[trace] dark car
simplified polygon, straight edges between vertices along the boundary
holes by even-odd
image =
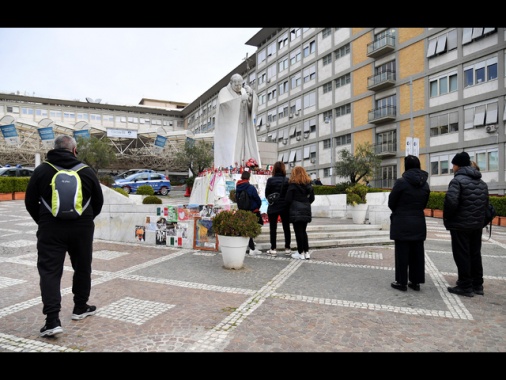
[[[0,176],[19,177],[29,177],[33,174],[34,170],[33,168],[27,167],[22,167],[16,166],[14,167],[1,167],[0,170]]]
[[[112,188],[120,188],[124,190],[128,193],[135,193],[138,187],[142,185],[147,185],[151,186],[156,194],[164,195],[168,195],[171,190],[171,184],[169,178],[162,173],[150,171],[148,172],[140,172],[129,176],[124,179],[117,179],[112,186]]]

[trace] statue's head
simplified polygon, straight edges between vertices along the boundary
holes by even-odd
[[[242,88],[243,80],[242,76],[238,74],[233,74],[230,80],[230,82],[232,89],[236,92],[240,93]]]

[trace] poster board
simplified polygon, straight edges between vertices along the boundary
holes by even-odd
[[[211,251],[218,251],[218,242],[217,235],[214,231],[212,227],[212,218],[202,217],[194,217],[194,227],[193,248],[195,249]]]

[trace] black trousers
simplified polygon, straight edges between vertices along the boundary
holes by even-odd
[[[76,307],[83,307],[89,299],[91,289],[92,255],[94,228],[94,222],[80,223],[77,228],[75,222],[70,221],[65,224],[61,223],[57,225],[44,225],[37,230],[37,249],[38,253],[37,266],[40,278],[39,282],[43,307],[43,313],[50,319],[58,317],[61,307],[61,282],[66,254],[68,252],[72,267],[74,271],[72,282],[73,301]]]
[[[308,223],[306,222],[293,222],[293,227],[296,239],[297,245],[297,250],[299,254],[304,252],[308,252],[309,251],[309,247],[307,231],[306,231]]]
[[[290,249],[291,245],[291,235],[289,218],[288,209],[280,213],[274,213],[268,214],[271,249],[275,250],[277,246],[277,233],[278,217],[281,217],[282,226],[283,230],[285,243],[284,244],[285,249]]]
[[[395,240],[395,280],[402,285],[407,285],[408,280],[415,284],[420,284],[425,283],[425,261],[424,242],[423,240],[417,241],[405,241]]]
[[[457,267],[458,273],[457,285],[466,289],[483,285],[483,271],[481,251],[482,241],[482,229],[478,229],[476,230],[467,231],[450,230],[453,257]]]

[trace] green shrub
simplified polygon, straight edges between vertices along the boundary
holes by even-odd
[[[14,192],[26,192],[27,187],[30,179],[30,177],[13,177],[13,184]]]
[[[162,200],[156,196],[154,195],[149,195],[145,197],[142,202],[144,204],[162,204]],[[150,187],[149,185],[148,187]]]
[[[106,186],[111,187],[114,182],[115,182],[114,178],[110,175],[102,175],[98,177],[100,178],[99,179],[100,183]]]
[[[14,192],[14,180],[13,182],[14,177],[0,177],[0,193],[10,193]]]
[[[129,197],[129,195],[126,191],[121,188],[114,188],[113,190],[127,197]]]
[[[368,191],[368,187],[366,185],[359,183],[355,183],[354,185],[349,187],[346,189],[347,199],[347,204],[352,205],[360,204],[364,204],[367,202],[366,197]]]
[[[240,236],[254,238],[261,234],[261,226],[258,222],[257,215],[249,211],[243,210],[222,210],[212,220],[213,229],[217,235],[232,236]]]
[[[427,204],[426,208],[431,209],[443,210],[444,208],[444,200],[446,193],[444,192],[437,192],[431,191],[429,196],[429,200]]]
[[[147,185],[142,185],[137,188],[136,193],[138,195],[154,195],[154,190],[151,186]]]

